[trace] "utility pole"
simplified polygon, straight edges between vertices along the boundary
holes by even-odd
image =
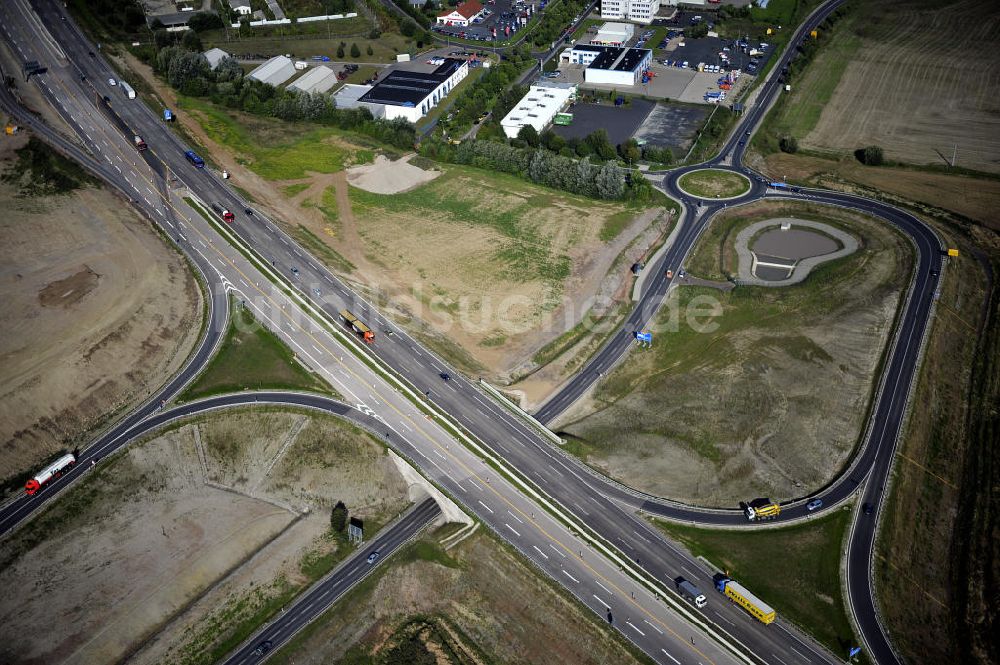
[[[953,154],[951,162],[951,167],[954,168],[956,164],[957,152],[957,144],[954,144],[953,150]]]

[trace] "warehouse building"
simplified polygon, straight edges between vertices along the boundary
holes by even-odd
[[[591,40],[591,44],[610,46],[623,46],[634,36],[634,25],[626,23],[613,23],[609,22],[602,25],[597,33]]]
[[[515,138],[523,127],[531,125],[539,134],[549,125],[557,114],[567,107],[570,102],[575,99],[577,89],[575,85],[563,83],[556,83],[548,81],[538,81],[530,87],[529,91],[525,96],[501,121],[501,126],[508,138]]]
[[[468,61],[454,58],[445,58],[443,63],[430,73],[398,70],[393,71],[375,85],[358,99],[358,104],[369,107],[373,105],[382,107],[383,111],[380,116],[390,120],[397,118],[402,118],[415,123],[437,105],[468,75],[469,69]]]
[[[294,65],[291,59],[283,55],[273,57],[253,70],[248,74],[248,78],[254,79],[275,86],[282,84],[293,76],[296,72]]]
[[[639,84],[644,73],[650,68],[652,61],[652,50],[646,49],[612,47],[589,44],[579,44],[560,53],[560,62],[565,63],[587,65],[584,74],[584,82],[593,84],[627,86]]]
[[[601,18],[611,20],[621,20],[644,24],[649,24],[659,11],[661,4],[661,0],[601,0]],[[664,4],[677,4],[675,0]]]
[[[216,69],[220,62],[225,58],[230,57],[228,53],[221,49],[217,48],[213,48],[203,53],[212,70]]]
[[[289,89],[297,90],[309,93],[324,93],[330,90],[338,81],[334,69],[321,65],[313,68],[304,75],[289,85]]]

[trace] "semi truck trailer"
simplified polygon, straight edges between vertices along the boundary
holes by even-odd
[[[214,211],[225,221],[228,223],[232,223],[234,221],[235,217],[233,213],[227,209],[223,208],[220,204],[213,203],[211,206]]]
[[[34,495],[44,487],[49,482],[59,478],[65,472],[74,466],[76,462],[76,457],[72,454],[65,454],[26,482],[25,490],[28,495]]]
[[[751,593],[744,587],[730,578],[721,576],[716,579],[716,589],[742,607],[750,614],[764,624],[771,624],[776,619],[776,612],[765,603]]]
[[[374,334],[369,327],[349,311],[345,309],[340,312],[340,316],[346,326],[350,327],[358,336],[362,338],[365,343],[372,344],[374,341]]]

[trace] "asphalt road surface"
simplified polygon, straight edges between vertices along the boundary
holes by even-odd
[[[66,119],[101,168],[100,175],[120,188],[196,260],[215,292],[221,285],[251,295],[262,273],[238,257],[219,256],[224,238],[197,216],[177,216],[186,208],[173,190],[182,186],[207,203],[216,202],[237,212],[237,221],[227,230],[266,260],[333,322],[341,308],[347,307],[375,329],[378,340],[370,352],[394,371],[404,385],[421,394],[533,487],[541,488],[557,507],[581,521],[643,574],[660,581],[697,570],[689,578],[708,590],[711,572],[672,545],[634,514],[634,507],[672,518],[707,524],[744,524],[740,512],[701,509],[643,496],[597,476],[564,455],[519,418],[514,417],[340,283],[269,220],[241,213],[246,204],[213,172],[194,170],[183,157],[184,144],[139,100],[126,100],[117,87],[107,86],[107,78],[115,75],[98,56],[83,55],[94,49],[56,3],[40,0],[32,13],[25,0],[14,0],[1,9],[4,35],[26,59],[36,59],[50,66],[50,73],[36,79],[41,90]],[[919,253],[917,270],[870,423],[867,442],[848,471],[821,495],[829,508],[863,486],[864,497],[879,509],[937,280],[929,271],[938,243],[932,232],[906,213],[871,200],[827,192],[770,192],[754,173],[754,186],[741,201],[767,196],[789,196],[854,208],[884,217],[914,237]],[[567,406],[619,360],[631,344],[631,332],[653,316],[670,285],[662,270],[676,269],[720,205],[693,200],[676,188],[676,180],[685,170],[651,175],[662,188],[694,210],[665,256],[626,326],[539,415],[545,420]],[[727,603],[714,599],[705,612],[689,611],[761,662],[833,662],[834,656],[783,623],[764,629]],[[849,597],[873,660],[889,663],[896,659],[876,620],[868,573],[877,511],[854,522],[848,559]],[[739,171],[747,132],[753,132],[780,88],[773,76],[713,164]],[[318,334],[278,320],[278,330],[337,383],[357,389],[362,368],[328,369],[336,363],[307,338]],[[72,474],[33,503],[20,500],[0,511],[0,525],[5,532],[74,478]],[[380,416],[407,407],[392,395],[360,395],[359,404]],[[500,533],[517,530],[508,522],[500,523],[473,500],[462,502]],[[137,160],[124,149],[133,131],[142,135],[151,148]],[[198,355],[170,385],[183,385],[208,359]],[[437,462],[412,445],[411,460],[434,475]],[[800,37],[839,3],[825,4],[797,33]],[[801,500],[785,508],[781,517],[792,520],[805,515]],[[505,487],[504,500],[523,500],[526,488]],[[251,302],[261,315],[280,319],[274,308]],[[624,626],[616,626],[637,643],[647,636]],[[159,404],[152,398],[144,412],[133,414],[139,421]],[[573,585],[555,570],[548,573],[573,591]],[[451,437],[442,430],[428,437],[435,443]],[[641,644],[652,657],[660,659],[653,644]],[[447,370],[454,379],[443,383],[437,375]],[[83,472],[91,449],[74,474]],[[775,71],[789,60],[787,50]],[[105,94],[111,99],[110,107],[100,101]],[[214,346],[203,342],[198,353]],[[123,422],[114,432],[128,431]],[[531,546],[521,543],[531,559]]]

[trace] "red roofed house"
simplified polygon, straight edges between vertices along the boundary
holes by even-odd
[[[478,17],[483,13],[484,9],[483,5],[477,0],[467,0],[464,2],[460,2],[456,8],[450,11],[438,15],[437,19],[437,23],[441,25],[450,25],[467,27]]]

